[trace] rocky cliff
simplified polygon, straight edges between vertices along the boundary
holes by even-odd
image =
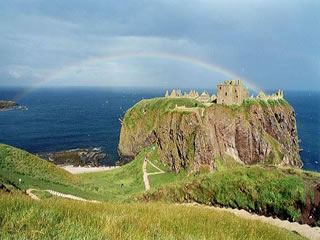
[[[173,99],[157,98],[159,99],[144,100],[129,109],[124,117],[118,149],[122,164],[131,161],[142,149],[151,144],[156,144],[160,158],[163,164],[167,165],[170,170],[178,172],[183,168],[191,172],[197,172],[203,169],[213,171],[222,165],[227,166],[235,164],[258,164],[287,165],[301,167],[302,163],[300,158],[296,122],[294,109],[284,100],[272,100],[267,101],[251,99],[246,100],[241,106],[227,106],[216,104],[205,106],[195,100],[179,98]]]

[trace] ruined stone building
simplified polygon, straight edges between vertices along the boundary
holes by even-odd
[[[235,104],[241,105],[244,99],[250,98],[249,97],[249,95],[248,88],[244,88],[242,84],[241,80],[235,81],[237,80],[230,80],[232,81],[227,80],[229,81],[224,81],[224,83],[217,86],[217,103],[220,104],[230,105]]]
[[[243,86],[241,80],[227,80],[221,84],[217,85],[217,95],[213,94],[211,97],[206,91],[203,91],[201,95],[196,91],[192,90],[188,93],[184,92],[183,95],[181,90],[172,90],[171,95],[167,90],[164,97],[168,98],[191,98],[196,100],[202,103],[208,104],[210,105],[215,103],[219,104],[228,105],[236,104],[237,105],[241,105],[245,99],[249,99],[249,93],[248,89]],[[264,92],[260,91],[256,98],[257,99],[266,101],[270,100],[274,100],[283,99],[284,95],[283,90],[278,90],[278,92],[267,96]],[[253,94],[250,98],[254,99]]]
[[[260,91],[256,98],[258,99],[267,101],[268,100],[274,100],[283,99],[284,97],[284,95],[283,90],[278,90],[278,92],[270,95],[266,95],[263,91]]]

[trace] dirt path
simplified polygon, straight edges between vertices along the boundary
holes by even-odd
[[[159,168],[150,161],[147,159],[147,162],[159,171],[160,172],[155,172],[158,173],[166,173],[164,171]],[[149,175],[151,174],[150,172]]]
[[[50,193],[52,195],[64,198],[72,199],[73,200],[83,201],[88,202],[99,203],[99,201],[93,200],[89,200],[78,197],[70,194],[66,194],[58,192],[51,190],[38,190],[40,191],[44,191]],[[37,200],[42,200],[36,196],[36,195],[31,192],[38,189],[28,189],[26,192],[32,199]]]
[[[150,161],[148,159],[149,153],[145,156],[142,168],[143,174],[143,178],[145,186],[146,191],[150,190],[150,185],[148,177],[150,175],[154,175],[166,173],[164,171],[159,168]],[[147,172],[146,168],[148,163],[158,170],[158,172],[148,173]]]
[[[37,190],[35,189],[28,189],[27,191],[26,189],[26,194],[30,196],[32,199],[36,200],[40,200],[40,198],[39,198],[34,194],[32,192],[33,190]]]
[[[150,184],[148,178],[148,174],[146,170],[147,162],[147,161],[146,157],[145,157],[142,168],[143,174],[143,178],[145,186],[146,191],[150,190]]]
[[[227,208],[222,208],[211,206],[207,206],[195,203],[191,203],[189,204],[182,204],[184,205],[205,208],[212,210],[228,212],[232,213],[239,217],[251,220],[258,220],[278,227],[283,228],[290,231],[295,232],[302,236],[312,240],[320,240],[320,228],[318,227],[312,227],[306,224],[300,224],[296,222],[290,222],[286,220],[282,220],[275,218],[262,216],[255,214],[250,213],[244,210],[235,209]]]

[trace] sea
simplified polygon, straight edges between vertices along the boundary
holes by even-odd
[[[121,125],[120,120],[128,109],[141,100],[157,97],[164,96],[165,89],[131,88],[102,88],[84,87],[82,88],[41,88],[30,90],[22,88],[0,88],[0,100],[14,100],[20,105],[28,107],[28,111],[16,110],[0,112],[0,143],[8,144],[25,150],[34,154],[61,151],[80,148],[100,148],[104,152],[108,154],[108,158],[104,161],[104,165],[114,165],[118,158],[117,146],[119,141]],[[300,146],[303,150],[300,154],[304,164],[303,169],[320,172],[320,92],[310,91],[285,91],[285,99],[295,108],[299,139],[301,139]],[[213,89],[206,89],[211,93],[216,91]]]

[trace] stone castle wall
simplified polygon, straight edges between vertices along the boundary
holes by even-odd
[[[240,80],[236,81],[237,80],[234,80],[230,81],[225,81],[224,83],[217,86],[217,103],[220,104],[230,105],[234,104],[241,105],[244,99],[248,98],[249,96],[248,89],[244,89],[242,84]]]
[[[278,92],[270,95],[266,95],[263,91],[260,91],[256,98],[258,99],[267,101],[268,100],[274,100],[283,99],[284,97],[284,95],[283,90],[278,90]]]
[[[183,95],[181,90],[172,90],[171,95],[167,90],[164,97],[168,98],[179,98],[181,97],[194,99],[202,103],[208,104],[217,103],[217,104],[230,105],[234,104],[238,105],[242,104],[244,100],[249,98],[249,93],[248,88],[244,88],[242,84],[241,80],[224,81],[224,83],[217,86],[217,97],[214,93],[211,97],[206,91],[203,91],[201,95],[193,89],[188,93],[184,92]],[[278,92],[274,94],[268,95],[261,91],[259,93],[256,98],[262,100],[274,100],[283,99],[284,94],[282,90],[278,90]],[[251,98],[255,98],[252,95]]]

